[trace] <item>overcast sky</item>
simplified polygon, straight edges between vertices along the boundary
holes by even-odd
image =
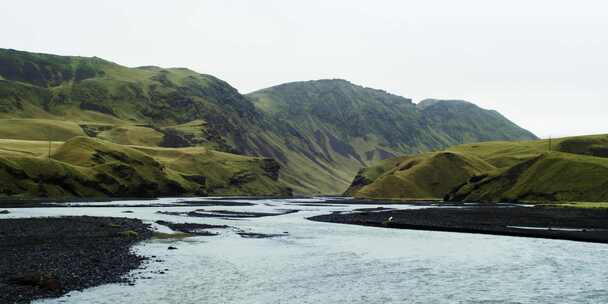
[[[290,81],[341,77],[357,84],[381,89],[419,101],[425,98],[465,99],[485,108],[497,110],[518,124],[542,137],[600,133],[608,133],[608,4],[604,1],[515,0],[493,1],[484,0],[406,1],[313,0],[291,1],[284,0],[98,1],[67,0],[41,1],[0,1],[0,47],[68,55],[96,56],[128,66],[155,65],[166,67],[186,67],[222,78],[244,93]]]

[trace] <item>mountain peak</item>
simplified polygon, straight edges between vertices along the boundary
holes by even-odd
[[[432,106],[442,104],[440,105],[457,106],[473,106],[478,107],[478,106],[470,102],[464,100],[450,99],[438,99],[429,98],[422,100],[417,104],[417,108],[421,110]]]

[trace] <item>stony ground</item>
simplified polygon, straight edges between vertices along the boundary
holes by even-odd
[[[78,217],[11,219],[0,219],[0,303],[28,303],[35,299],[60,296],[70,291],[82,289],[108,283],[121,282],[129,283],[125,276],[128,272],[139,267],[145,259],[133,253],[129,250],[136,242],[152,237],[152,232],[141,221],[133,219],[82,216]]]
[[[357,212],[339,213],[317,216],[308,219],[317,221],[395,228],[490,234],[561,239],[580,241],[608,243],[608,209],[595,209],[544,207],[524,207],[512,205],[493,204],[477,206],[457,206],[408,210],[364,210]],[[521,229],[521,227],[534,227],[547,229]]]

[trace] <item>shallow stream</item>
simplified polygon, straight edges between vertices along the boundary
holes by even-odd
[[[307,220],[309,216],[376,206],[372,205],[342,205],[310,206],[309,203],[324,203],[325,198],[308,199],[254,200],[241,199],[236,201],[253,203],[253,206],[190,206],[164,207],[185,199],[165,199],[150,201],[113,202],[114,207],[81,207],[75,204],[71,207],[10,209],[9,217],[80,215],[129,217],[138,218],[150,223],[161,220],[179,223],[197,223],[229,225],[237,228],[213,230],[220,235],[194,237],[178,240],[149,240],[133,248],[139,255],[154,256],[145,268],[134,271],[135,285],[113,284],[70,293],[62,298],[43,300],[35,303],[255,303],[544,303],[608,303],[608,246],[600,244],[516,237],[389,229],[315,222]],[[201,218],[161,214],[156,211],[186,212],[198,209],[262,212],[276,213],[295,209],[300,211],[283,215],[244,219],[216,218]],[[238,231],[281,235],[269,238],[242,238]],[[154,224],[160,232],[169,232],[168,228]],[[142,204],[155,204],[155,207],[134,207]],[[419,208],[401,205],[395,208]],[[178,250],[168,250],[168,246],[176,246]],[[207,198],[193,199],[202,202]]]

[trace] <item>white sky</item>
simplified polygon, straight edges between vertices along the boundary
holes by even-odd
[[[244,93],[285,82],[325,78],[343,78],[362,85],[386,90],[418,101],[425,98],[445,98],[469,100],[483,107],[497,110],[515,122],[542,137],[582,134],[608,133],[608,1],[512,0],[507,1],[477,0],[366,1],[354,0],[265,0],[99,1],[65,0],[43,1],[0,1],[0,47],[68,55],[97,56],[128,66],[155,65],[167,67],[181,66],[222,78]]]

